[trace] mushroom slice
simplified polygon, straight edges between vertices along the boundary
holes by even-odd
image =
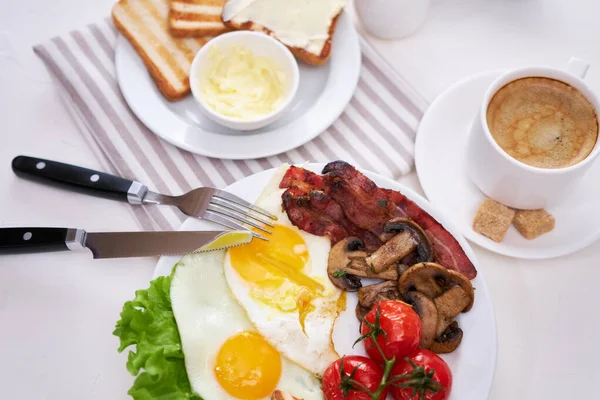
[[[362,248],[363,244],[358,238],[350,237],[342,240],[335,244],[330,250],[328,260],[328,275],[333,284],[339,288],[348,291],[357,291],[362,285],[360,279],[353,274],[348,273],[347,269],[351,262],[349,256]]]
[[[409,225],[414,232],[413,233],[418,236],[418,244],[414,252],[414,259],[411,265],[423,262],[429,262],[433,260],[433,248],[430,240],[422,227],[410,219],[396,218],[387,222],[384,226],[384,232],[400,232],[406,229],[406,225]]]
[[[386,242],[378,249],[366,258],[366,262],[371,266],[375,272],[380,272],[387,266],[397,262],[399,260],[413,251],[416,247],[418,243],[413,237],[411,231],[407,230],[399,233]]]
[[[371,266],[367,264],[365,260],[368,254],[362,250],[363,242],[356,238],[351,237],[342,240],[334,245],[330,251],[328,262],[328,275],[334,285],[346,291],[355,291],[362,286],[361,282],[359,278],[370,278],[397,281],[398,277],[398,266],[394,264],[388,266],[379,272],[375,272]]]
[[[451,271],[436,263],[420,263],[410,268],[401,275],[398,284],[398,289],[403,298],[417,293],[426,297],[433,303],[437,313],[437,318],[433,341],[430,345],[430,350],[440,353],[452,352],[459,345],[462,338],[462,332],[453,318],[462,312],[467,312],[472,308],[474,300],[474,291],[470,281],[459,273]]]
[[[475,296],[474,289],[470,280],[463,275],[455,271],[451,270],[447,270],[448,274],[447,281],[443,282],[439,281],[447,287],[460,286],[465,292],[469,300],[462,312],[467,312],[471,310],[474,304]]]
[[[435,303],[429,298],[422,293],[415,291],[411,291],[402,296],[402,300],[411,305],[420,318],[422,325],[422,335],[420,345],[421,348],[426,349],[431,345],[437,335],[438,317],[438,312]]]
[[[364,260],[368,255],[368,253],[364,251],[360,250],[357,250],[353,251],[349,251],[348,250],[347,255],[350,260]]]
[[[443,294],[445,285],[449,280],[448,270],[439,264],[426,262],[414,265],[402,274],[398,282],[398,288],[401,294],[403,295],[410,291],[416,290],[422,293],[431,299]]]
[[[460,345],[463,336],[463,332],[456,321],[453,321],[440,336],[436,337],[435,339],[429,347],[429,350],[439,354],[444,354],[453,352]]]
[[[370,310],[370,308],[363,307],[359,302],[356,307],[355,312],[357,318],[362,325],[362,323],[366,315]]]
[[[411,267],[405,264],[400,263],[399,265],[398,263],[397,272],[399,277]]]
[[[414,265],[401,274],[398,284],[399,292],[403,294],[411,290],[416,290],[421,292],[432,299],[444,293],[449,289],[455,286],[460,286],[465,292],[469,298],[469,302],[461,312],[467,312],[472,308],[474,301],[474,290],[470,281],[460,273],[447,269],[440,265],[435,263],[428,262]]]
[[[390,280],[397,281],[399,276],[398,271],[398,266],[394,264],[389,265],[379,272],[374,272],[373,268],[366,263],[365,258],[361,259],[357,259],[351,260],[346,271],[347,273],[355,275],[359,277],[368,278]]]
[[[416,250],[421,255],[417,258],[421,261],[428,261],[431,257],[432,250],[428,238],[420,227],[410,219],[393,219],[384,225],[384,232],[389,233],[397,233],[392,238],[388,240],[378,249],[365,259],[367,264],[371,266],[375,272],[380,272],[387,266],[395,263]]]
[[[358,290],[358,303],[356,309],[356,315],[360,322],[362,322],[365,316],[379,301],[386,300],[395,300],[399,298],[396,282],[390,281],[385,281],[383,282],[363,287]]]
[[[399,294],[396,283],[392,281],[385,281],[383,282],[363,287],[358,290],[358,301],[361,306],[370,309],[381,300],[395,300],[399,298]]]
[[[462,287],[456,285],[447,290],[445,293],[437,297],[433,301],[437,308],[438,316],[436,333],[436,337],[440,336],[452,322],[456,316],[460,314],[470,303],[471,299]]]

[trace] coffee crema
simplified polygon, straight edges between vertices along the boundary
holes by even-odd
[[[488,106],[486,116],[488,126],[494,140],[504,151],[517,160],[531,166],[542,168],[562,168],[577,164],[586,158],[592,152],[598,137],[598,121],[594,107],[582,93],[564,82],[544,77],[532,77],[519,79],[509,83],[496,92]]]

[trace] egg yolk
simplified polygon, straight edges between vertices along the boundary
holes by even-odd
[[[233,248],[229,250],[231,265],[244,280],[253,284],[252,297],[270,306],[275,307],[285,312],[298,311],[299,315],[299,320],[303,330],[306,316],[316,308],[312,302],[324,292],[324,286],[320,283],[306,274],[304,270],[309,258],[308,249],[303,239],[296,231],[282,225],[275,225],[272,233],[269,237],[269,241],[255,240],[246,245]]]
[[[256,332],[243,332],[229,338],[221,347],[218,353],[214,370],[218,382],[225,391],[236,398],[246,400],[253,400],[268,396],[275,390],[281,374],[281,358],[277,350]]]

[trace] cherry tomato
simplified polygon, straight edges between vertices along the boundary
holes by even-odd
[[[452,374],[446,362],[430,350],[420,349],[406,359],[397,360],[390,375],[390,381],[394,381],[394,378],[404,374],[406,377],[398,380],[391,385],[390,392],[394,400],[445,400],[449,398],[452,386]],[[407,387],[398,387],[403,384]]]
[[[369,392],[375,392],[378,388],[383,376],[383,372],[380,366],[375,362],[367,357],[359,356],[345,356],[331,364],[324,373],[322,383],[322,390],[326,400],[371,400],[370,394],[365,391],[360,385],[364,386]],[[388,389],[386,387],[378,398],[381,400],[385,399],[387,394]]]
[[[397,361],[413,353],[418,349],[422,333],[422,328],[421,321],[417,313],[413,310],[411,306],[403,302],[394,300],[384,300],[375,305],[366,315],[361,327],[361,333],[364,340],[364,346],[367,353],[372,359],[380,363],[384,362],[381,354],[373,342],[373,337],[376,337],[379,345],[386,359],[391,360],[394,356]]]

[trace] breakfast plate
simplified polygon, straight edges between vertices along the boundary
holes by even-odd
[[[469,240],[493,252],[512,257],[528,259],[545,259],[567,255],[582,249],[596,241],[600,236],[600,210],[595,199],[600,198],[600,163],[596,164],[589,169],[583,179],[561,204],[546,209],[555,217],[556,223],[554,230],[530,241],[520,235],[514,226],[510,227],[503,241],[498,243],[474,231],[472,227],[473,218],[484,196],[468,177],[466,167],[466,145],[471,124],[475,117],[486,89],[503,71],[490,71],[461,80],[449,88],[432,103],[420,123],[415,146],[415,163],[420,182],[427,197],[441,213],[447,216],[458,230]]]
[[[497,333],[494,313],[489,292],[483,276],[482,267],[478,266],[478,275],[471,282],[476,289],[474,306],[470,312],[459,315],[458,320],[464,331],[464,335],[461,345],[453,353],[442,356],[451,368],[454,380],[450,399],[471,400],[480,400],[488,397],[495,371],[497,351]],[[357,304],[357,295],[349,293],[346,299],[347,304],[346,308],[335,322],[333,337],[335,349],[340,355],[348,354],[363,354],[363,346],[352,346],[359,333],[359,323],[355,315],[355,308]],[[456,239],[470,260],[477,266],[476,257],[469,245],[458,233],[441,213],[426,200],[410,189],[394,181],[376,174],[365,172],[365,174],[381,187],[400,191],[443,225]],[[249,201],[254,201],[271,180],[275,169],[255,174],[239,181],[226,188],[227,191],[240,196]],[[174,265],[179,261],[180,257],[166,255],[159,260],[154,273],[155,278],[171,274]],[[201,230],[215,228],[211,223],[193,218],[188,218],[182,225],[181,230]],[[302,167],[319,173],[325,164],[309,164]],[[202,291],[200,287],[202,280],[196,280],[198,284],[195,290]]]
[[[169,102],[161,95],[146,69],[141,59],[130,44],[123,36],[119,36],[116,48],[115,63],[119,86],[127,103],[134,113],[150,130],[173,145],[197,154],[218,158],[235,159],[251,159],[275,155],[295,148],[311,140],[323,132],[337,119],[351,99],[358,81],[361,64],[361,55],[358,35],[347,12],[343,12],[338,21],[333,41],[331,57],[328,63],[317,67],[299,62],[300,80],[297,94],[282,116],[275,122],[263,128],[248,132],[239,132],[219,125],[204,116],[199,106],[191,95],[177,102]]]

